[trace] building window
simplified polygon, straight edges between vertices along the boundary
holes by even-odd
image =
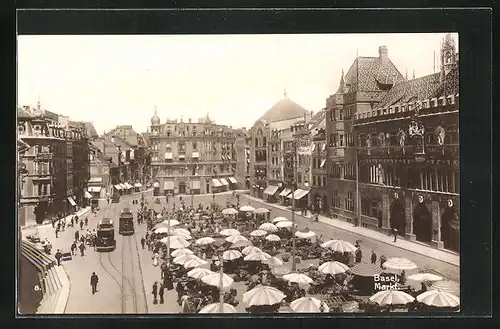
[[[354,211],[354,206],[353,193],[354,192],[350,191],[347,193],[347,197],[345,201],[345,210],[352,211]]]
[[[322,186],[326,187],[326,176],[323,176],[322,179],[322,183],[323,181]]]
[[[344,135],[340,134],[339,135],[339,146],[342,147],[344,146]]]
[[[48,184],[43,184],[43,195],[48,195]]]
[[[192,144],[193,150],[197,150],[197,142],[192,142]]]
[[[343,110],[339,110],[339,121],[342,121],[343,119]]]
[[[335,190],[333,191],[332,206],[336,208],[340,208],[340,199],[338,191],[339,190]]]

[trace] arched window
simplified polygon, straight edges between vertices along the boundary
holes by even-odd
[[[259,147],[259,142],[258,138],[255,138],[255,147]]]
[[[267,141],[266,137],[263,137],[263,145],[261,146],[266,147],[267,143]]]

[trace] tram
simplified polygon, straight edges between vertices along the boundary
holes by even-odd
[[[114,235],[114,224],[112,220],[108,218],[104,218],[97,224],[96,235],[95,246],[97,251],[111,251],[115,250],[116,246],[116,241]]]
[[[119,234],[124,235],[132,235],[134,234],[134,230],[133,215],[129,208],[124,208],[121,212],[119,219]]]

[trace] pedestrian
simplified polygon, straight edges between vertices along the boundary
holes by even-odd
[[[97,292],[97,285],[99,281],[99,279],[95,272],[93,272],[91,276],[90,282],[92,289],[92,294],[96,294],[94,293]]]
[[[360,248],[357,248],[355,254],[356,263],[360,263],[362,258],[362,252]]]
[[[145,243],[146,241],[144,237],[142,237],[141,240],[142,249],[145,249]]]
[[[57,265],[60,266],[62,255],[61,251],[58,249],[55,255],[55,257],[57,261]]]
[[[72,217],[70,222],[72,227],[74,227],[74,217]]]
[[[377,256],[374,250],[372,250],[371,259],[371,264],[376,264]]]
[[[66,223],[64,219],[62,221],[62,226],[61,224],[62,231],[66,231],[65,230]]]
[[[159,282],[155,281],[152,288],[153,300],[153,304],[157,304],[158,302],[157,298],[158,290],[158,283]]]
[[[84,222],[85,220],[85,226],[88,226],[88,219],[86,216]]]
[[[80,221],[80,229],[82,230],[83,229],[83,225],[84,225],[83,221]]]
[[[72,255],[76,255],[77,245],[76,246],[76,242],[75,240],[72,244],[70,250],[71,248],[71,251]]]
[[[396,242],[397,238],[398,231],[395,227],[393,230],[394,238],[394,242]]]
[[[59,220],[57,224],[56,229],[60,231],[61,229],[61,220]]]
[[[55,228],[56,218],[52,218],[52,227]]]
[[[75,240],[78,241],[80,237],[80,234],[78,230],[76,231],[75,232],[74,237],[75,235]]]
[[[86,248],[83,242],[81,242],[79,246],[79,247],[81,254],[82,258],[84,255],[84,253]]]
[[[55,231],[55,235],[57,239],[58,237],[59,231],[59,227],[56,227]]]
[[[163,283],[160,283],[158,290],[158,295],[160,300],[160,304],[163,304],[164,302],[164,287]]]
[[[386,268],[382,265],[385,263],[386,259],[385,255],[382,255],[380,258],[380,268],[383,270]]]

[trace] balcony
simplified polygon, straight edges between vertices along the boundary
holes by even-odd
[[[400,146],[379,147],[363,148],[358,148],[359,155],[364,157],[368,156],[383,157],[391,158],[394,157],[409,156],[413,156],[420,153],[421,147],[414,145],[406,145],[402,147]],[[424,145],[424,155],[427,157],[443,157],[457,159],[459,158],[459,144],[450,144],[446,145]]]
[[[383,121],[389,121],[397,119],[406,118],[411,118],[414,114],[414,110],[409,111],[393,113],[378,115],[370,117],[358,119],[354,121],[354,126],[358,125],[376,122]],[[446,104],[448,105],[434,107],[424,108],[420,109],[419,114],[421,116],[425,116],[457,111],[458,111],[458,104]]]
[[[45,152],[41,152],[36,154],[35,159],[37,161],[43,161],[52,160],[53,156],[53,153]]]

